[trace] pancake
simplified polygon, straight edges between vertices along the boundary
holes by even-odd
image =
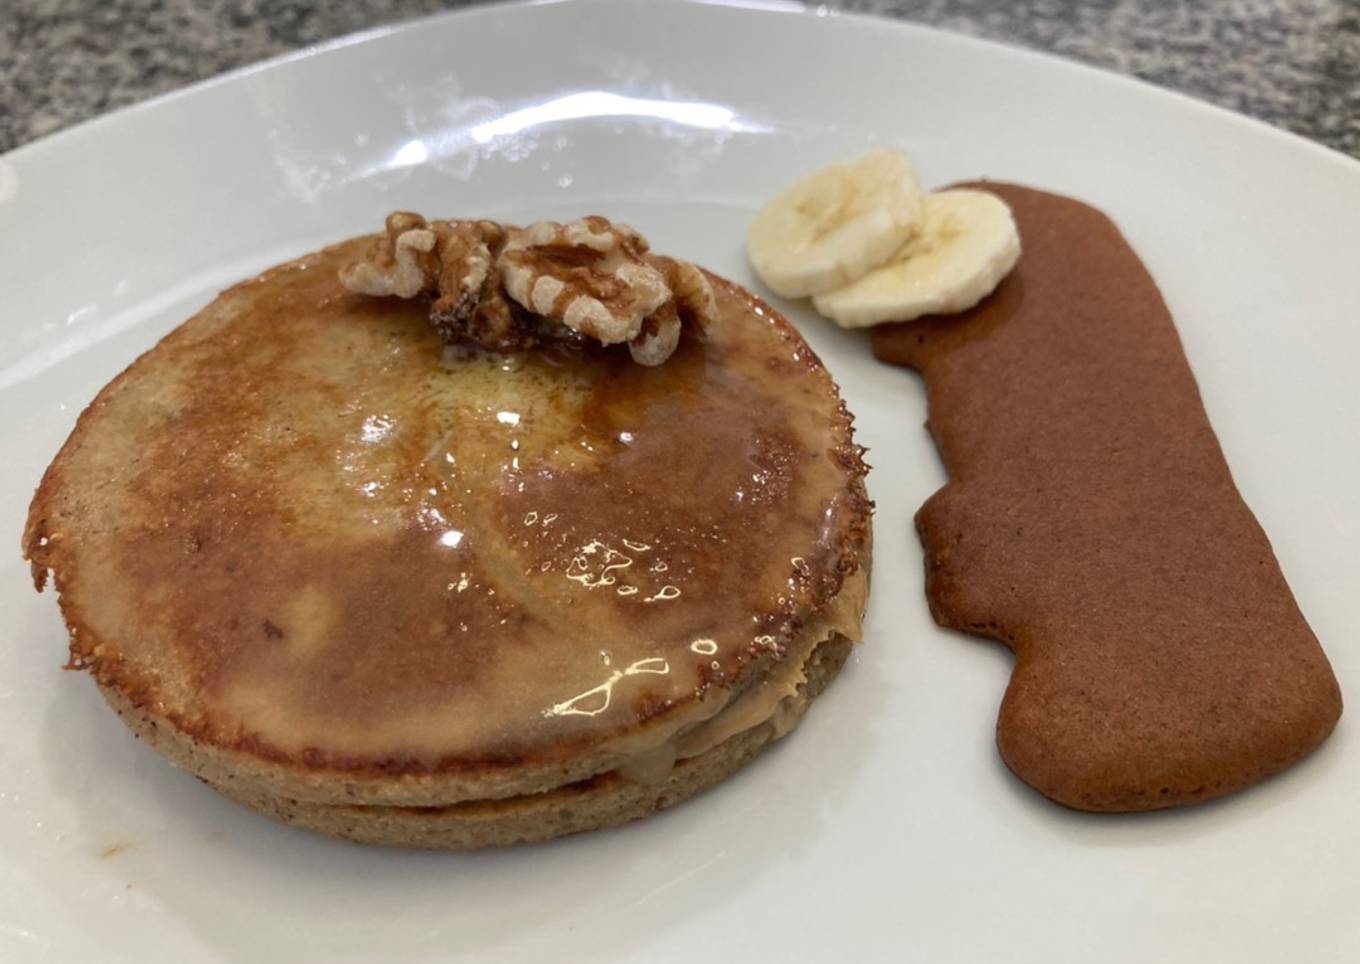
[[[792,727],[858,638],[868,579],[870,509],[849,416],[826,369],[783,317],[739,287],[710,275],[718,316],[706,329],[686,328],[673,355],[657,368],[634,363],[625,349],[552,342],[513,354],[449,352],[430,323],[426,303],[350,293],[336,278],[372,241],[361,237],[292,262],[230,289],[134,363],[97,396],[42,479],[23,540],[39,589],[51,573],[71,635],[69,667],[87,669],[123,719],[155,748],[233,798],[279,818],[347,838],[390,844],[463,848],[541,839],[629,820],[685,798],[724,777]]]

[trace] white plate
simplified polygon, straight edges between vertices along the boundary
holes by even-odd
[[[937,630],[925,609],[912,512],[944,479],[924,430],[923,389],[914,374],[873,363],[864,340],[828,329],[801,304],[782,304],[838,376],[870,449],[878,510],[875,585],[864,647],[795,736],[705,797],[631,827],[523,849],[463,856],[369,850],[282,827],[226,802],[134,741],[84,678],[59,671],[66,638],[51,595],[35,596],[14,545],[32,489],[79,412],[101,385],[229,281],[342,236],[369,231],[394,207],[524,220],[601,211],[638,224],[657,245],[753,285],[741,252],[744,227],[758,201],[795,174],[882,142],[905,147],[930,185],[979,174],[1030,183],[1092,200],[1119,221],[1164,288],[1239,485],[1262,522],[1346,692],[1360,692],[1356,578],[1360,573],[1360,382],[1360,164],[1301,140],[1144,85],[1031,54],[900,25],[775,8],[588,2],[493,8],[380,32],[238,74],[26,147],[0,160],[0,525],[10,548],[0,555],[0,960],[223,960],[713,960],[1336,960],[1355,952],[1360,902],[1360,756],[1348,721],[1317,754],[1282,777],[1220,803],[1161,815],[1085,817],[1048,803],[1007,774],[992,743],[995,713],[1012,661],[1001,647]]]

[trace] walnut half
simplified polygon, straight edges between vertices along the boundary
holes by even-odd
[[[365,258],[341,269],[340,280],[345,287],[361,294],[407,298],[432,297],[430,320],[448,344],[473,342],[491,350],[504,351],[533,344],[522,312],[506,299],[494,265],[507,237],[507,228],[487,220],[439,220],[428,222],[418,214],[397,211],[387,217],[385,231]]]
[[[707,325],[716,318],[716,300],[706,276],[692,264],[650,254],[646,240],[633,229],[593,216],[563,224],[544,220],[521,230],[485,221],[426,221],[418,215],[400,211],[388,217],[385,232],[365,259],[343,268],[340,281],[350,290],[375,296],[432,297],[431,320],[447,343],[474,343],[497,352],[527,347],[544,338],[589,338],[606,345],[626,342],[635,362],[659,366],[678,346],[683,322]]]

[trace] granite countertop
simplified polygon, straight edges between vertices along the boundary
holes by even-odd
[[[895,17],[1058,54],[1142,78],[1258,118],[1360,158],[1360,4],[1355,0],[1238,0],[1231,4],[1193,4],[1167,0],[841,0],[828,6]],[[471,4],[468,0],[361,0],[332,4],[287,0],[4,0],[0,24],[0,152],[114,109],[256,61],[351,32]]]

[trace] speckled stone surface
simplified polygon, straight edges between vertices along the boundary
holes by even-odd
[[[840,0],[828,6],[889,16],[1042,50],[1134,75],[1258,118],[1360,158],[1360,0],[1231,0],[1209,3],[1150,0]],[[329,4],[287,0],[0,0],[0,152],[98,115],[239,66],[362,29],[471,4],[465,0],[367,0]]]

